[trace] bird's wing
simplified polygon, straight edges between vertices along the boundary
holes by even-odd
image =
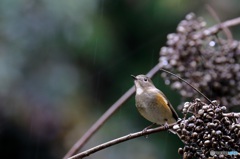
[[[160,94],[164,97],[165,97],[167,105],[168,105],[172,113],[174,119],[176,119],[176,121],[177,121],[179,117],[178,116],[178,115],[175,110],[171,104],[168,100],[166,96],[164,95],[162,91],[158,90]]]

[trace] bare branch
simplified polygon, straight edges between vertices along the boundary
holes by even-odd
[[[192,38],[196,40],[196,39],[200,39],[206,37],[210,35],[216,34],[219,31],[225,28],[226,28],[240,24],[240,17],[233,19],[223,22],[219,24],[217,24],[211,27],[206,29],[203,31],[197,33],[192,36]]]
[[[223,113],[223,116],[228,117],[240,118],[240,113],[236,113],[232,112],[230,113]]]
[[[220,25],[221,21],[219,17],[213,8],[208,4],[207,3],[206,7],[209,12],[217,22],[218,23],[219,23]],[[221,28],[223,29],[223,31],[225,34],[229,42],[230,42],[234,39],[233,38],[231,31],[226,27]]]
[[[109,118],[113,115],[115,111],[123,105],[127,100],[128,99],[132,96],[135,90],[134,91],[134,87],[131,87],[128,91],[117,100],[102,116],[97,120],[83,136],[79,139],[69,151],[64,157],[64,159],[66,159],[73,155],[77,153],[91,137],[107,120]],[[152,77],[159,71],[159,64],[158,64],[152,68],[148,73],[147,76],[151,78]]]
[[[147,135],[159,132],[172,128],[176,123],[172,123],[174,124],[169,124],[167,129],[165,126],[161,126],[156,128],[150,129],[145,130],[134,133],[129,134],[124,136],[107,142],[92,148],[78,154],[67,159],[81,159],[89,155],[106,148],[119,143],[133,139],[138,137]]]
[[[202,96],[210,103],[212,103],[211,100],[206,97],[203,93],[193,86],[188,82],[179,76],[162,68],[160,68],[160,70],[172,75],[173,76],[174,76],[181,80],[191,87],[192,88],[198,93]]]

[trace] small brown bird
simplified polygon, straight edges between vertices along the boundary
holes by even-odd
[[[150,78],[144,75],[137,75],[139,76],[130,75],[133,77],[136,91],[136,95],[135,98],[136,102],[136,106],[140,114],[146,119],[154,123],[159,125],[163,125],[167,126],[169,124],[174,123],[178,120],[178,116],[176,112],[169,102],[166,97],[160,90],[156,88]]]

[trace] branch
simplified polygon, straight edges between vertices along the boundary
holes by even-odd
[[[173,76],[174,76],[181,80],[191,87],[192,88],[198,93],[206,99],[206,101],[209,101],[207,102],[212,103],[210,99],[209,99],[200,91],[188,82],[179,76],[171,72],[164,69],[160,68],[160,70],[172,75]]]
[[[219,17],[213,8],[208,4],[207,3],[206,7],[208,11],[213,17],[217,22],[217,23],[221,23],[221,21]],[[230,42],[234,39],[233,38],[231,31],[226,27],[221,28],[223,29],[223,31],[225,34],[229,42]]]
[[[107,120],[109,118],[113,115],[115,111],[123,105],[127,100],[128,99],[132,96],[135,90],[134,87],[132,87],[123,95],[107,110],[88,130],[74,145],[68,152],[64,157],[64,159],[66,159],[72,156],[78,152],[91,137]],[[151,78],[152,77],[159,71],[159,64],[158,64],[152,68],[147,74],[147,76]]]
[[[159,132],[172,128],[177,122],[175,123],[169,124],[167,128],[166,126],[161,126],[156,128],[150,129],[145,130],[134,133],[129,134],[124,136],[107,142],[97,146],[89,149],[78,154],[67,159],[81,159],[103,149],[104,149],[113,145],[115,145],[122,142],[136,138],[141,136],[145,136],[151,134]]]
[[[240,113],[236,113],[232,112],[230,113],[223,113],[223,116],[228,117],[240,118]]]
[[[217,24],[211,27],[197,33],[192,36],[193,39],[195,40],[203,38],[208,36],[211,35],[215,34],[221,30],[225,28],[226,28],[240,24],[240,17],[239,17],[237,18],[236,18],[223,22],[219,24]]]

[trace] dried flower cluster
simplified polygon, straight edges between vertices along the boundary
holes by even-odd
[[[208,32],[205,27],[206,23],[203,19],[197,18],[193,13],[186,15],[186,19],[181,21],[177,28],[177,33],[169,34],[167,38],[167,46],[161,48],[159,62],[161,67],[177,74],[195,87],[208,97],[214,99],[218,100],[221,104],[229,106],[235,106],[240,104],[240,45],[239,41],[231,40],[225,40],[215,35],[208,34]],[[191,98],[200,96],[190,87],[185,83],[165,73],[162,73],[162,77],[166,80],[167,83],[171,83],[172,88],[179,90],[181,96],[185,98],[191,97]],[[197,39],[196,35],[202,31],[205,35]]]
[[[189,113],[191,113],[191,117],[184,119],[178,124],[173,127],[174,131],[175,131],[179,134],[180,138],[185,144],[184,148],[179,148],[179,154],[183,155],[184,159],[193,158],[200,158],[204,159],[209,157],[218,158],[240,158],[240,154],[231,154],[231,152],[240,152],[240,125],[237,121],[238,117],[227,114],[223,114],[227,107],[221,106],[214,100],[211,104],[207,104],[198,99],[193,102],[186,102],[182,111],[185,116]]]

